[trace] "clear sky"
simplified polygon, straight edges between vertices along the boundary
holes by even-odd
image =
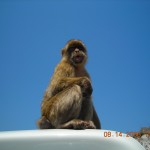
[[[61,59],[60,51],[69,39],[81,39],[87,47],[89,59],[86,67],[90,74],[92,79],[93,91],[93,100],[103,129],[114,130],[123,132],[134,131],[138,131],[141,127],[150,126],[150,0],[117,0],[113,1],[103,0],[53,0],[49,1],[11,0],[0,0],[0,131],[13,130],[22,130],[37,129],[35,122],[40,116],[40,106],[44,92],[48,85],[50,78],[53,73],[55,67]]]

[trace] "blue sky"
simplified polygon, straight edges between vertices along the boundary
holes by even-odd
[[[86,67],[90,74],[92,79],[93,91],[93,100],[102,125],[102,129],[114,130],[123,132],[134,131],[138,131],[141,127],[150,126],[150,39],[150,1],[142,0],[119,1],[119,0],[112,1],[90,0],[66,0],[38,1],[0,0],[0,119],[0,131],[13,130],[22,130],[37,129],[35,122],[40,116],[40,105],[44,92],[48,85],[50,78],[53,73],[55,67],[61,59],[60,51],[67,41],[71,39],[81,39],[87,47],[88,51],[89,59]]]

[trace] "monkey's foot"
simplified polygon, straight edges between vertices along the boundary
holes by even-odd
[[[73,129],[77,130],[86,129],[96,129],[96,128],[93,122],[91,121],[86,121],[75,119],[73,120],[72,120],[69,122],[68,122],[61,126],[61,128],[66,129]]]
[[[93,122],[91,121],[82,121],[81,123],[81,127],[83,127],[83,129],[96,129],[96,128]]]

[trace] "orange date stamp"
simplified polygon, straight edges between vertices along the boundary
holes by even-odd
[[[104,133],[104,137],[131,137],[127,134],[123,134],[122,132],[117,132],[105,131]]]
[[[129,137],[140,138],[143,134],[139,132],[128,132],[125,134],[121,132],[117,132],[105,131],[104,133],[104,137],[127,137],[128,138]],[[150,136],[150,132],[149,132],[145,134],[149,135],[147,136]]]

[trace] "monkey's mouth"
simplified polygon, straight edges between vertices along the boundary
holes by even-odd
[[[76,63],[82,63],[84,59],[84,56],[81,55],[77,55],[73,57],[73,61]]]

